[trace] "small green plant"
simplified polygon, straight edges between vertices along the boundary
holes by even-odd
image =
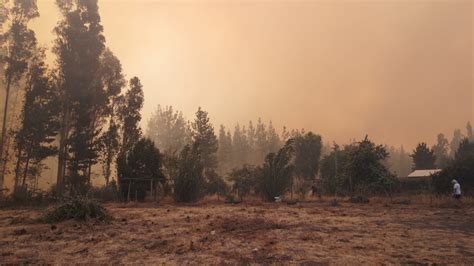
[[[79,221],[85,221],[91,219],[95,219],[101,221],[107,221],[111,219],[111,217],[103,206],[96,202],[86,198],[74,198],[57,206],[44,215],[41,219],[42,221],[50,223],[59,222],[73,219]]]

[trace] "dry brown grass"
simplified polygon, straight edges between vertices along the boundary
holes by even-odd
[[[0,263],[105,264],[133,263],[142,264],[238,264],[242,263],[271,264],[305,264],[309,265],[340,264],[373,264],[428,263],[471,264],[474,260],[474,207],[470,198],[457,207],[442,207],[449,199],[441,199],[435,204],[427,202],[424,197],[411,198],[410,204],[395,204],[386,199],[374,198],[367,204],[353,204],[338,198],[339,206],[333,207],[329,204],[330,198],[325,198],[321,201],[304,202],[293,205],[257,202],[252,203],[246,202],[234,205],[218,203],[212,197],[197,204],[166,204],[162,203],[126,204],[110,204],[105,206],[115,219],[110,224],[69,221],[52,225],[34,222],[43,212],[36,210],[0,210]]]

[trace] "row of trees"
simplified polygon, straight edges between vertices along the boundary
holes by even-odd
[[[248,134],[243,135],[239,133],[233,136],[221,125],[219,138],[217,138],[207,112],[199,108],[193,122],[187,123],[180,112],[173,111],[171,107],[159,108],[149,122],[147,134],[158,146],[163,151],[161,161],[166,178],[162,185],[169,188],[164,190],[172,192],[176,201],[181,202],[195,201],[207,194],[225,195],[234,192],[241,196],[247,193],[245,189],[258,191],[265,199],[270,200],[275,196],[286,192],[289,184],[303,183],[307,187],[311,187],[319,170],[319,165],[322,149],[321,137],[311,132],[295,131],[288,133],[286,144],[279,146],[275,143],[276,152],[267,152],[261,165],[253,166],[243,163],[243,168],[234,167],[232,171],[226,172],[218,169],[218,165],[229,164],[230,156],[241,139],[247,139]],[[271,125],[267,127],[260,120],[256,132],[255,143],[261,142],[260,146],[256,145],[255,148],[262,148],[274,139],[281,143],[280,137],[274,131]],[[240,128],[237,126],[235,131],[239,132]],[[231,182],[235,184],[230,187]]]
[[[397,188],[397,178],[389,170],[385,163],[390,154],[384,145],[377,145],[367,137],[362,140],[345,145],[341,148],[337,145],[320,160],[321,154],[321,137],[309,132],[289,139],[278,151],[267,154],[263,163],[259,165],[245,165],[234,169],[224,178],[209,170],[205,163],[207,156],[202,156],[203,150],[198,138],[193,138],[190,144],[185,146],[177,157],[162,160],[164,168],[168,169],[167,173],[174,173],[167,182],[172,185],[172,190],[175,200],[179,202],[190,202],[199,200],[203,196],[209,194],[228,195],[236,195],[241,199],[250,194],[259,195],[263,200],[273,201],[275,197],[291,193],[297,193],[304,196],[315,186],[319,189],[323,189],[325,193],[337,195],[372,194],[384,194],[390,196]],[[433,178],[434,189],[439,193],[447,193],[450,188],[450,181],[455,175],[468,189],[473,187],[474,144],[466,138],[462,141],[454,158],[444,170]],[[195,119],[193,128],[210,128],[209,119],[200,119],[208,114],[199,110]],[[321,176],[320,183],[315,183],[315,177],[319,171]],[[200,121],[206,123],[198,127]],[[163,179],[163,186],[167,180]]]
[[[255,126],[251,120],[248,125],[241,127],[238,123],[234,128],[232,133],[222,125],[211,139],[217,139],[217,143],[210,139],[205,142],[212,142],[211,149],[215,150],[217,146],[217,154],[212,159],[208,158],[217,166],[220,173],[225,173],[236,167],[246,164],[258,164],[262,163],[266,155],[271,152],[276,152],[285,142],[289,138],[305,132],[283,130],[282,135],[278,134],[271,121],[267,125],[259,118]],[[168,106],[164,107],[158,106],[148,122],[146,133],[147,137],[154,141],[158,148],[166,154],[171,155],[176,155],[185,146],[193,141],[193,134],[197,129],[193,127],[197,124],[188,122],[180,111],[174,110],[172,106]],[[211,129],[199,129],[197,130],[209,130]]]
[[[466,141],[470,142],[474,142],[474,137],[471,125],[469,121],[466,126],[466,135],[463,134],[461,130],[457,129],[454,131],[453,138],[450,143],[443,133],[438,134],[437,139],[437,143],[430,148],[427,144],[423,142],[419,143],[411,155],[413,162],[413,170],[434,169],[443,169],[450,165],[451,161],[456,159],[456,155],[461,144]]]
[[[39,176],[43,167],[43,160],[51,156],[57,156],[57,189],[62,193],[82,193],[90,187],[92,167],[100,162],[103,166],[103,174],[107,184],[110,180],[114,163],[118,155],[124,157],[141,135],[139,124],[144,97],[141,82],[136,76],[128,83],[129,89],[125,91],[127,85],[119,59],[107,48],[100,19],[97,0],[61,0],[55,1],[62,17],[54,29],[56,37],[52,51],[56,59],[51,67],[46,66],[45,49],[38,47],[35,34],[28,26],[30,21],[39,16],[36,0],[2,1],[0,22],[6,24],[6,31],[2,35],[2,52],[3,75],[6,91],[0,147],[0,190],[3,190],[5,174],[14,173],[14,190],[25,189],[29,180]],[[11,102],[22,101],[19,117],[15,113]],[[11,97],[11,91],[15,87],[18,97]],[[10,121],[19,121],[16,125]]]
[[[185,146],[177,159],[176,174],[172,181],[174,185],[174,196],[177,201],[195,201],[207,194],[229,195],[234,193],[242,198],[249,193],[254,192],[266,200],[273,200],[275,196],[279,196],[293,190],[294,184],[299,182],[310,188],[319,170],[319,163],[322,145],[320,136],[309,132],[304,134],[300,133],[291,138],[276,152],[271,152],[266,155],[263,163],[257,166],[245,165],[233,169],[224,179],[214,171],[209,171],[205,164],[206,156],[202,156],[202,151],[200,142],[195,137],[191,145]],[[197,117],[199,119],[199,110]],[[201,120],[197,119],[195,123]]]
[[[2,75],[5,86],[5,99],[0,144],[0,192],[4,187],[5,174],[11,174],[14,180],[14,191],[25,191],[29,182],[42,174],[44,160],[54,155],[58,158],[56,187],[60,193],[78,194],[87,191],[91,185],[92,167],[101,164],[106,185],[112,180],[115,165],[119,181],[134,178],[159,180],[163,186],[168,186],[177,201],[193,201],[208,193],[220,193],[229,189],[227,181],[222,178],[226,173],[233,182],[233,190],[241,196],[252,191],[269,200],[288,191],[306,193],[317,174],[321,174],[323,185],[331,193],[353,193],[366,190],[389,192],[394,179],[388,167],[398,167],[406,173],[407,155],[403,149],[393,149],[392,157],[387,147],[375,144],[367,138],[344,146],[326,147],[327,154],[322,154],[324,149],[320,136],[315,133],[296,130],[277,133],[271,122],[265,125],[259,118],[255,126],[252,121],[246,126],[236,125],[232,133],[222,125],[216,133],[207,113],[199,107],[193,122],[188,123],[181,113],[170,107],[158,108],[150,120],[146,134],[151,140],[143,139],[139,125],[144,98],[142,84],[136,76],[127,83],[119,60],[107,47],[101,23],[97,0],[56,0],[61,17],[54,29],[56,38],[51,51],[56,60],[50,67],[46,63],[46,49],[38,46],[34,32],[29,27],[29,22],[39,16],[36,0],[0,0],[0,27],[6,30],[0,35]],[[444,180],[451,175],[471,161],[469,146],[473,141],[472,127],[468,123],[466,140],[460,130],[456,130],[450,143],[441,133],[432,149],[422,142],[411,155],[416,169],[445,167]]]

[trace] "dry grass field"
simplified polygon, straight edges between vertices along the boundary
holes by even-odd
[[[456,207],[450,202],[406,202],[390,203],[386,200],[373,200],[368,204],[355,204],[340,200],[338,204],[332,204],[328,200],[300,203],[293,205],[255,202],[230,205],[214,202],[206,202],[195,205],[157,204],[111,204],[105,205],[114,219],[109,223],[69,221],[52,225],[37,222],[36,218],[41,216],[44,210],[30,209],[0,209],[0,263],[26,263],[69,264],[73,263],[96,264],[189,264],[295,264],[312,265],[347,264],[474,264],[474,206],[468,202]]]

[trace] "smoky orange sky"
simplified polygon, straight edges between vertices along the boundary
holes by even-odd
[[[303,128],[322,134],[324,142],[347,142],[351,139],[361,139],[366,134],[380,142],[412,148],[419,141],[434,143],[437,133],[445,133],[450,139],[454,128],[464,128],[467,121],[473,122],[473,1],[391,1],[192,1],[110,0],[99,2],[107,44],[121,61],[127,77],[138,76],[144,85],[145,99],[143,127],[157,105],[172,105],[191,119],[199,105],[208,111],[215,126],[222,124],[233,129],[236,122],[243,124],[260,117],[265,121],[272,120],[279,132],[284,124],[289,128]],[[59,17],[53,0],[39,0],[40,18],[33,23],[41,44],[51,47],[54,36],[51,32]]]

